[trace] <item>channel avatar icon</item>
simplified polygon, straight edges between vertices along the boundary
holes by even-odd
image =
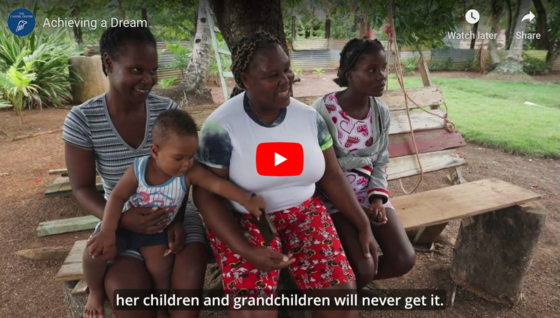
[[[32,12],[28,10],[23,8],[19,8],[11,12],[8,18],[8,27],[12,33],[18,36],[25,36],[29,34],[34,30],[36,21],[34,16]]]

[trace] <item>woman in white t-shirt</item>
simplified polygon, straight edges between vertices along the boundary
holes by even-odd
[[[223,272],[223,283],[226,293],[236,295],[262,296],[273,294],[277,286],[279,269],[287,267],[299,288],[313,297],[321,289],[339,290],[343,293],[356,289],[355,277],[330,218],[321,200],[314,197],[316,187],[329,196],[331,202],[356,226],[364,257],[371,258],[371,250],[376,248],[369,221],[357,200],[337,161],[331,136],[323,119],[314,109],[291,98],[289,93],[294,76],[289,59],[276,38],[261,31],[241,40],[232,50],[233,59],[232,68],[237,86],[231,99],[222,105],[209,116],[201,129],[197,160],[220,176],[228,179],[246,190],[261,194],[266,200],[266,210],[279,235],[267,247],[251,216],[241,207],[233,202],[233,212],[224,205],[224,201],[202,189],[195,188],[194,199],[206,222],[209,237],[219,265]],[[316,308],[317,314],[324,317],[358,317],[358,311],[329,311],[324,308]],[[262,311],[230,311],[231,316],[262,317]],[[288,159],[281,163],[275,162],[275,153]],[[271,176],[277,174],[290,174],[290,176]],[[263,172],[267,166],[272,170]],[[298,166],[301,159],[303,167]]]

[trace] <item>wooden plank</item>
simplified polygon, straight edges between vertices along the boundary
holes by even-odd
[[[84,278],[83,280],[82,278],[76,285],[71,292],[73,295],[82,294],[86,293],[86,291],[88,287],[87,283]]]
[[[77,263],[63,264],[59,271],[55,277],[55,281],[60,282],[65,281],[69,281],[80,280],[84,278],[82,264],[81,262]]]
[[[55,281],[65,281],[80,280],[83,278],[82,261],[83,252],[87,244],[87,240],[77,240],[74,244],[68,256],[65,260],[62,266],[55,277]]]
[[[60,176],[49,186],[45,192],[45,196],[50,197],[63,196],[67,196],[72,195],[72,191],[69,179],[67,176]],[[96,186],[99,192],[104,192],[103,187],[100,176],[96,176]]]
[[[537,199],[540,195],[496,178],[491,178],[419,193],[395,198],[390,199],[397,211],[405,229],[409,230],[447,222],[452,220],[459,219],[509,207],[522,203]]]
[[[414,133],[415,138],[419,153],[425,153],[461,147],[466,145],[466,143],[461,135],[457,132],[450,132],[443,128],[442,129],[419,131]],[[398,134],[390,135],[388,148],[390,157],[397,157],[414,154],[415,150],[410,133],[405,133],[403,134]]]
[[[419,130],[427,130],[432,129],[443,128],[445,123],[443,119],[426,112],[422,111],[416,111],[410,113],[412,125],[414,131]],[[391,123],[390,127],[389,134],[395,134],[408,132],[410,131],[410,127],[406,111],[396,111],[390,113],[391,117]],[[441,110],[431,110],[430,112],[437,115],[441,116],[445,116],[445,111]]]
[[[67,174],[67,170],[66,168],[63,168],[59,169],[53,169],[49,170],[49,175],[62,175]]]
[[[466,164],[466,160],[462,158],[457,150],[443,150],[445,151],[432,152],[418,155],[424,172],[425,173],[441,170]],[[416,160],[415,155],[411,155],[394,158],[390,158],[390,164],[387,170],[388,180],[395,180],[400,178],[412,176],[420,174],[420,170]]]
[[[439,87],[431,86],[432,87],[407,88],[406,91],[410,98],[415,102],[422,107],[437,106],[444,103],[443,95]],[[406,110],[406,108],[403,91],[399,89],[397,90],[391,90],[385,91],[380,99],[387,104],[391,111],[395,111]],[[409,100],[408,105],[410,109],[418,108],[417,106]]]
[[[99,219],[93,216],[84,216],[80,217],[77,217],[51,221],[43,222],[40,223],[37,229],[37,235],[41,237],[64,233],[81,231],[94,229],[99,221]]]

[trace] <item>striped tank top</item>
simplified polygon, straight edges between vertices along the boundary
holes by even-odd
[[[185,176],[177,177],[173,176],[167,181],[160,185],[149,185],[146,181],[145,174],[150,155],[134,159],[134,169],[138,182],[138,186],[135,192],[124,205],[123,213],[132,208],[137,207],[149,207],[168,208],[173,213],[170,219],[173,220],[188,190],[185,183]]]
[[[166,110],[179,108],[177,104],[168,98],[150,94],[146,101],[146,122],[143,142],[138,148],[134,148],[125,142],[116,129],[110,117],[106,101],[106,93],[86,101],[81,105],[72,108],[65,119],[63,131],[63,140],[67,143],[86,150],[93,151],[97,173],[101,176],[106,200],[111,192],[124,173],[132,164],[135,158],[149,155],[152,142],[152,137],[151,133],[153,125],[160,113]]]

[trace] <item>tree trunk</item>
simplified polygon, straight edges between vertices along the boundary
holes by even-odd
[[[325,22],[325,37],[326,39],[330,39],[331,35],[331,19],[327,18]]]
[[[560,40],[557,40],[554,44],[550,44],[550,48],[547,53],[546,60],[550,71],[551,70],[552,70],[554,63],[560,54]]]
[[[182,82],[182,91],[185,94],[179,98],[183,98],[182,106],[197,104],[213,103],[210,89],[206,87],[209,63],[212,55],[211,40],[209,25],[206,16],[206,9],[208,5],[205,0],[199,0],[198,17],[197,26],[193,49],[189,64]]]
[[[247,0],[243,1],[235,0],[210,0],[210,4],[217,20],[217,23],[227,44],[230,49],[245,36],[249,35],[259,30],[263,30],[269,32],[279,40],[284,51],[289,54],[286,42],[286,37],[284,32],[281,5],[279,0],[269,0],[265,1],[259,0]]]
[[[506,43],[504,49],[508,49],[509,45],[509,44],[511,41],[511,34],[510,34],[512,29],[513,23],[512,11],[511,0],[506,0],[508,17],[508,24],[505,35],[506,37]]]
[[[501,0],[495,0],[492,2],[491,27],[491,34],[499,34],[499,27],[498,25],[504,8]],[[491,63],[494,66],[501,62],[497,52],[497,39],[489,39],[488,47]]]
[[[126,12],[123,6],[123,0],[118,0],[118,5],[119,11],[120,11],[122,15],[124,20],[127,20]]]
[[[516,3],[516,8],[515,6],[516,12],[514,17],[513,17],[511,25],[508,25],[508,28],[506,36],[506,45],[505,49],[508,50],[510,49],[512,41],[514,36],[513,30],[516,20],[517,22],[520,18],[520,7],[519,3]]]
[[[475,36],[471,41],[470,48],[471,50],[475,49],[475,46],[476,40],[478,37],[478,31],[479,21],[478,21],[474,24],[473,29],[473,33]]]
[[[538,241],[546,220],[546,210],[537,202],[528,203],[476,216],[470,222],[464,221],[461,225],[453,252],[451,276],[455,283],[487,300],[512,305],[516,304],[522,299],[522,285],[532,263],[534,254],[537,249]]]
[[[143,7],[142,9],[141,7],[141,16],[143,21],[146,21],[147,25],[148,23],[148,18],[147,9]]]
[[[549,44],[550,46],[547,27],[547,15],[544,7],[541,0],[533,0],[537,13],[536,19],[537,25],[537,30],[536,28],[537,33],[540,33],[540,39],[537,40],[537,50],[549,50]]]
[[[78,44],[82,44],[84,42],[82,33],[81,26],[79,25],[73,25],[73,31],[75,39]],[[74,17],[77,21],[79,14],[78,9],[74,8],[71,13],[73,18]]]
[[[519,8],[518,12],[519,16],[516,22],[513,32],[512,31],[513,37],[512,42],[507,56],[505,60],[500,63],[497,67],[494,72],[501,74],[523,74],[523,60],[522,55],[523,43],[523,39],[519,39],[514,35],[520,32],[525,31],[527,22],[529,20],[521,21],[518,19],[528,14],[531,0],[519,0],[518,4]]]

